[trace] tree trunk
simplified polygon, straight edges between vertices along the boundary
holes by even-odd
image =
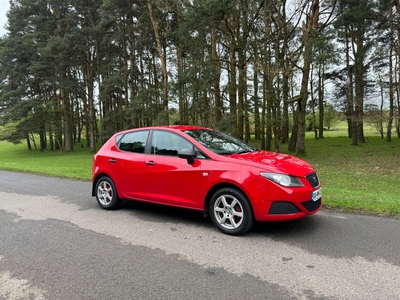
[[[289,141],[288,150],[292,152],[296,151],[297,138],[298,136],[297,134],[298,130],[298,126],[297,119],[298,121],[297,113],[297,109],[293,109],[293,125],[291,137]]]
[[[316,30],[318,26],[319,14],[319,0],[314,0],[311,9],[307,24],[303,24],[302,33],[303,31],[303,39],[304,51],[303,58],[304,64],[302,70],[302,77],[300,95],[300,99],[298,102],[297,123],[298,129],[297,134],[296,153],[302,155],[306,155],[305,138],[305,130],[306,106],[308,98],[308,88],[310,72],[311,62],[311,54],[312,48],[311,41],[313,33],[313,30]]]
[[[236,49],[234,36],[231,37],[230,54],[230,63],[229,61],[230,66],[229,83],[228,82],[229,87],[229,91],[230,113],[230,122],[231,126],[230,131],[232,135],[238,137],[237,128],[237,94],[236,71],[236,60],[235,49]]]
[[[393,47],[394,43],[393,38],[389,44],[389,112],[387,128],[387,142],[391,142],[392,140],[392,128],[393,124],[394,108],[394,98],[393,77]],[[392,10],[390,10],[390,27],[391,35],[389,36],[394,37],[393,18]],[[382,130],[383,132],[383,128],[382,126]]]
[[[71,109],[70,100],[67,94],[64,89],[65,88],[61,88],[60,91],[60,97],[62,101],[63,105],[63,109],[64,131],[64,143],[65,151],[69,152],[74,150],[73,149],[72,130],[72,126]],[[65,81],[65,77],[64,75],[64,79]]]
[[[147,2],[149,14],[153,28],[157,46],[157,51],[161,62],[163,79],[162,91],[163,99],[162,101],[163,105],[163,110],[168,110],[168,74],[167,69],[166,54],[164,50],[163,52],[164,47],[162,46],[161,41],[159,30],[158,23],[153,16],[152,6],[149,0],[147,0]],[[169,123],[169,115],[167,112],[165,115],[164,121],[164,125],[168,125]]]
[[[398,139],[400,139],[400,93],[399,89],[396,89],[396,101],[397,105],[395,116],[396,116],[395,120],[395,124],[397,136]],[[396,72],[395,78],[395,82],[398,82],[397,74]]]
[[[238,61],[239,69],[239,74],[238,95],[238,112],[237,133],[237,137],[243,140],[244,134],[244,102],[245,102],[244,98],[246,86],[246,70],[244,49],[240,49],[239,52],[239,63]]]
[[[382,82],[380,74],[379,76],[379,81],[381,89],[381,103],[379,111],[379,115],[378,128],[382,139],[384,139],[384,131],[383,124],[384,106],[384,98],[385,100],[384,93],[383,85]]]
[[[179,116],[179,120],[180,124],[186,124],[184,120],[187,113],[184,106],[183,86],[179,83],[178,92],[178,96]],[[183,53],[182,46],[178,45],[176,50],[177,54],[177,69],[178,75],[177,73],[178,78],[180,78],[183,71]]]
[[[223,102],[221,98],[220,83],[220,69],[217,54],[217,47],[216,28],[212,25],[211,32],[211,58],[213,66],[213,82],[215,102],[215,121],[216,125],[220,123],[220,122],[223,118],[224,114]]]
[[[244,9],[240,9],[240,24],[238,24],[241,30],[237,30],[238,34],[238,39],[239,43],[238,52],[239,79],[238,90],[238,137],[243,140],[244,136],[244,126],[246,103],[246,97],[247,81],[247,74],[246,57],[247,49],[248,25],[248,5],[247,0],[240,0],[240,7]]]
[[[282,124],[281,135],[281,143],[286,144],[289,138],[289,109],[289,104],[285,101],[284,101],[283,106]],[[289,95],[289,80],[288,73],[287,75],[285,71],[283,75],[282,91],[283,99],[288,99]]]
[[[89,146],[91,154],[96,152],[95,130],[94,132],[94,125],[96,121],[94,103],[94,83],[93,66],[93,62],[92,53],[90,49],[90,43],[88,37],[86,40],[86,45],[88,48],[86,52],[86,69],[87,89],[88,115],[89,123],[88,121],[89,129]]]
[[[357,31],[355,43],[356,43],[357,47],[356,51],[354,51],[355,64],[354,68],[355,72],[355,82],[354,80],[355,88],[354,113],[353,132],[352,145],[358,145],[359,142],[364,143],[365,141],[363,134],[363,114],[364,92],[365,85],[364,78],[365,71],[364,60],[365,56],[364,45],[364,24],[359,24],[359,27]]]
[[[287,4],[286,0],[281,3],[283,4],[282,9],[282,16],[283,24],[281,25],[283,28],[283,44],[284,48],[283,48],[282,52],[287,54],[283,54],[283,64],[282,85],[282,93],[283,99],[288,99],[290,90],[289,85],[289,79],[291,75],[291,71],[289,71],[292,66],[291,65],[292,61],[289,55],[287,55],[288,51],[288,41],[289,37],[288,28],[288,24],[286,21],[286,4]],[[289,130],[290,132],[289,123],[289,104],[285,101],[283,101],[282,130],[281,128],[281,143],[287,143],[289,136]]]
[[[258,87],[259,83],[258,74],[258,63],[255,63],[253,68],[254,70],[253,80],[254,90],[254,110],[255,134],[255,139],[258,140],[261,138],[261,132],[260,111],[259,113],[260,106],[258,94]]]
[[[311,79],[310,81],[311,99],[312,114],[313,120],[312,129],[314,132],[314,137],[316,141],[318,138],[318,132],[316,120],[315,101],[314,93],[314,89],[313,78],[312,78]],[[311,71],[311,77],[312,77],[313,77],[314,69],[312,66]]]
[[[266,98],[264,94],[262,102],[261,122],[261,126],[260,130],[261,140],[260,147],[262,150],[266,150],[265,129],[266,123],[265,125],[266,113]]]
[[[272,91],[271,87],[272,85],[270,76],[271,76],[268,71],[269,70],[264,70],[267,72],[265,77],[264,75],[264,98],[266,102],[266,113],[265,120],[266,118],[265,131],[266,129],[265,136],[266,134],[265,141],[265,150],[271,151],[272,147],[272,139],[273,133],[272,126],[273,122],[272,117],[273,104],[273,100],[271,96]]]
[[[28,150],[32,150],[32,147],[30,141],[29,133],[28,133],[26,138],[27,144],[27,146]]]
[[[318,96],[319,116],[319,127],[318,138],[324,138],[324,115],[325,111],[324,98],[324,66],[323,64],[319,66],[318,77]]]

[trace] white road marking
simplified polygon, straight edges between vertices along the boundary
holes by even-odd
[[[321,216],[334,218],[341,219],[349,219],[346,216],[340,215],[334,213],[330,213],[322,210],[317,213]]]

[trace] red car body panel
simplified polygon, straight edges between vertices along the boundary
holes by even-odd
[[[148,188],[144,200],[155,202],[157,203],[190,208],[199,210],[203,209],[203,202],[201,198],[201,184],[202,180],[201,169],[201,164],[199,160],[193,165],[189,165],[186,160],[176,157],[153,156],[149,155],[145,160],[154,164],[149,165],[145,176]]]
[[[314,168],[308,163],[298,158],[285,154],[263,151],[231,155],[218,155],[208,149],[194,139],[183,132],[185,130],[200,130],[205,128],[194,126],[163,126],[159,127],[148,127],[147,130],[162,130],[171,131],[183,137],[203,152],[209,158],[203,159],[196,159],[194,164],[190,164],[184,159],[174,156],[155,155],[148,153],[130,153],[119,150],[116,146],[116,138],[122,134],[132,132],[132,130],[117,133],[105,143],[94,157],[93,170],[93,187],[100,175],[107,175],[114,181],[120,198],[130,200],[137,200],[198,210],[207,210],[206,201],[214,187],[221,185],[229,185],[237,187],[246,195],[250,201],[256,221],[284,221],[298,219],[316,212],[322,207],[322,200],[318,202],[319,206],[309,210],[303,204],[311,201],[312,192],[321,188],[321,183],[313,187],[305,177],[316,172]],[[295,176],[303,183],[303,187],[285,187],[263,177],[260,172],[280,173]],[[296,206],[298,211],[291,213],[270,213],[271,205],[275,202],[281,202],[290,203]]]

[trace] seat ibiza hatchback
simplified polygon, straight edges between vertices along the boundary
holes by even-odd
[[[321,209],[322,202],[321,183],[313,167],[308,163],[298,158],[284,154],[257,150],[240,140],[219,131],[196,126],[160,126],[134,129],[116,133],[104,144],[94,157],[92,172],[92,194],[102,208],[110,210],[118,207],[122,200],[136,200],[202,211],[209,216],[216,227],[226,234],[241,235],[250,229],[255,221],[284,221],[298,219],[314,213]]]

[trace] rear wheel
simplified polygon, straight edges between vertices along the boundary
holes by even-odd
[[[118,197],[116,188],[113,182],[109,177],[105,176],[106,177],[101,177],[97,182],[95,190],[96,190],[96,199],[99,205],[104,209],[110,210],[118,208],[118,207],[121,203],[121,201]]]
[[[248,231],[252,227],[254,220],[252,209],[247,197],[239,190],[232,188],[223,188],[214,193],[211,199],[209,206],[210,217],[215,226],[221,231],[230,235],[241,235]]]

